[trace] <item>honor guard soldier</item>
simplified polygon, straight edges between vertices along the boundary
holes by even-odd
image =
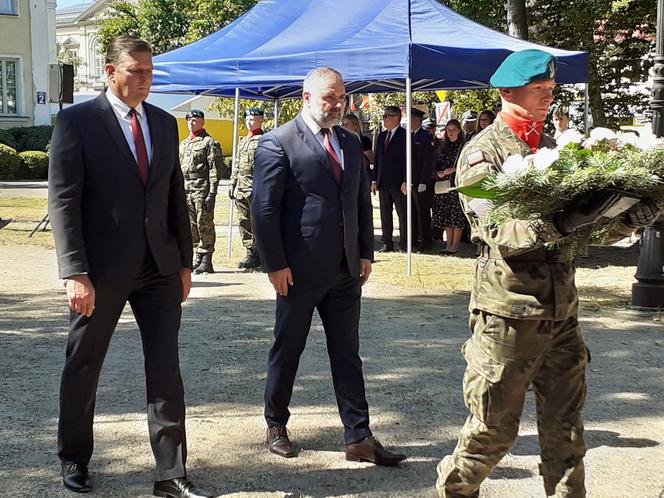
[[[557,214],[524,220],[513,219],[497,224],[487,221],[485,201],[459,195],[471,228],[471,241],[481,246],[469,305],[471,336],[461,349],[467,363],[463,384],[464,399],[470,413],[463,427],[453,454],[444,458],[438,466],[437,491],[442,498],[477,497],[482,482],[514,444],[527,390],[532,386],[537,404],[536,414],[541,455],[540,471],[547,496],[578,498],[586,496],[583,459],[585,452],[582,412],[586,395],[585,369],[590,357],[578,324],[578,302],[573,261],[565,251],[566,237],[579,228],[596,222],[619,198],[618,194],[600,191],[574,202]],[[553,139],[542,134],[542,126],[552,102],[557,59],[542,50],[525,50],[509,55],[490,79],[491,85],[500,90],[502,109],[494,123],[482,130],[461,152],[457,172],[457,185],[470,185],[484,176],[501,171],[504,161],[511,155],[527,156],[540,148],[556,146]],[[642,201],[623,214],[614,241],[630,233],[638,226],[652,222],[659,212],[651,201]]]
[[[256,106],[246,110],[246,119],[247,135],[241,138],[238,147],[238,155],[237,166],[232,172],[229,190],[229,198],[234,199],[238,212],[238,220],[240,233],[246,252],[245,258],[237,267],[250,270],[257,269],[262,265],[255,237],[251,210],[253,181],[254,159],[256,149],[263,131],[262,127],[264,120],[264,111]]]
[[[214,208],[223,157],[220,144],[204,130],[205,118],[202,110],[192,110],[186,114],[187,126],[191,134],[180,144],[179,151],[180,161],[185,183],[185,188],[194,249],[194,274],[214,273],[212,261],[216,237],[214,223]]]

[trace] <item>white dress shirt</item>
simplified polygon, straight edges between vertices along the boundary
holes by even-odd
[[[116,96],[109,87],[106,91],[106,96],[114,111],[126,140],[138,164],[136,148],[131,127],[131,118],[129,114],[131,108]],[[148,156],[149,163],[151,163],[153,157],[152,144],[149,126],[142,103],[135,108],[142,132]]]
[[[321,128],[313,119],[307,111],[303,109],[301,115],[303,119],[327,155],[327,151],[324,146],[324,135]],[[330,128],[330,142],[338,157],[340,158],[342,171],[344,168],[344,162],[343,151],[341,148],[333,128]]]

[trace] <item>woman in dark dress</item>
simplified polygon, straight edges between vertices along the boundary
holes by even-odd
[[[463,231],[466,224],[466,219],[460,204],[458,193],[454,192],[434,194],[433,207],[433,226],[435,231],[440,233],[444,230],[447,244],[443,254],[452,254],[457,252]],[[450,186],[454,186],[457,159],[463,144],[461,126],[458,120],[452,119],[446,124],[444,137],[437,150],[436,157],[433,167],[434,171],[434,181],[449,180]]]

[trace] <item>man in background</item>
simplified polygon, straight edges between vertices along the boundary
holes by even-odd
[[[232,171],[228,193],[231,200],[235,200],[235,204],[238,210],[238,222],[241,239],[246,251],[245,259],[238,264],[239,269],[254,270],[260,268],[261,260],[257,243],[255,237],[251,205],[252,201],[253,177],[255,154],[260,139],[263,133],[264,111],[256,106],[245,110],[245,122],[247,130],[247,135],[241,138],[238,145],[237,167]]]
[[[355,114],[349,113],[344,115],[342,121],[342,125],[349,130],[357,134],[361,142],[363,153],[365,157],[365,163],[367,174],[370,178],[372,168],[374,163],[374,154],[371,139],[363,134],[360,119]]]
[[[378,252],[391,252],[395,249],[393,239],[393,218],[392,209],[396,211],[399,222],[399,248],[405,252],[407,243],[406,208],[406,130],[400,126],[401,116],[401,108],[394,106],[386,106],[383,112],[383,123],[384,131],[378,135],[375,148],[375,165],[371,175],[371,194],[378,192],[379,198],[382,235],[382,246]]]
[[[477,113],[472,110],[468,110],[462,114],[462,125],[464,136],[464,142],[469,142],[477,133]]]
[[[412,142],[412,197],[413,201],[412,218],[412,236],[413,246],[419,246],[419,251],[429,251],[432,247],[432,220],[431,213],[433,197],[433,185],[432,176],[434,137],[422,125],[424,112],[416,108],[411,109],[411,127],[413,131]]]
[[[223,158],[220,144],[208,134],[204,127],[205,119],[203,111],[199,110],[192,110],[186,114],[187,124],[190,134],[180,145],[179,151],[181,167],[184,175],[186,196],[194,248],[194,274],[214,273],[212,260],[216,238],[214,223],[214,212],[215,202]]]

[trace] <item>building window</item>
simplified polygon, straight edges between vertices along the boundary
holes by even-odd
[[[18,114],[18,101],[17,86],[18,60],[14,59],[0,59],[0,96],[2,104],[0,108],[0,114],[9,114],[14,115]]]
[[[0,0],[0,14],[13,15],[18,15],[17,6],[17,0]]]

